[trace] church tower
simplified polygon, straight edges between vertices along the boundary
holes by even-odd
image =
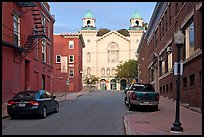
[[[83,25],[82,30],[96,30],[95,23],[95,19],[91,11],[89,9],[86,14],[84,16],[83,21]]]
[[[145,31],[145,26],[141,16],[137,10],[135,10],[135,11],[130,19],[130,26],[128,30],[128,31],[130,35],[131,52],[131,57],[132,59],[136,59],[137,61],[137,51],[136,53],[140,40],[142,35]]]
[[[83,49],[83,73],[82,77],[83,81],[86,77],[90,77],[92,75],[96,74],[96,63],[94,62],[98,61],[96,59],[96,42],[98,30],[96,28],[95,24],[96,18],[95,20],[94,16],[90,10],[89,9],[82,19],[83,25],[79,31],[82,35],[84,40],[85,46]]]

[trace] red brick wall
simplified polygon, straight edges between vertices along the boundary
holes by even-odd
[[[37,90],[41,89],[42,74],[46,75],[45,89],[49,91],[50,91],[50,84],[51,79],[50,79],[52,72],[52,64],[47,63],[42,63],[42,55],[41,57],[42,46],[43,45],[39,44],[39,49],[35,49],[30,52],[21,62],[17,61],[18,62],[14,61],[14,56],[18,55],[14,52],[14,48],[8,47],[8,44],[6,44],[2,43],[2,99],[4,103],[6,101],[13,96],[13,93],[16,93],[22,90],[29,89],[27,88]],[[2,5],[2,40],[5,42],[10,43],[11,46],[13,42],[12,35],[13,37],[13,11],[17,14],[19,15],[23,13],[26,9],[18,6],[15,2],[3,2]],[[28,11],[20,17],[20,45],[23,47],[28,36],[32,34],[32,29],[34,25],[33,22],[33,17],[31,11]],[[38,50],[39,54],[39,58],[38,59],[34,59],[34,50]],[[55,23],[50,18],[51,34],[53,31],[53,23]],[[52,48],[53,43],[52,36],[49,42]],[[46,56],[47,58],[48,56],[48,52]],[[39,8],[41,10],[42,10],[40,6]]]
[[[173,64],[178,61],[177,60],[177,48],[174,43],[173,40],[174,33],[179,29],[181,25],[189,14],[190,13],[194,10],[194,14],[193,14],[195,34],[194,40],[195,50],[202,50],[202,9],[201,11],[202,7],[200,9],[200,2],[187,2],[183,5],[182,1],[178,3],[178,16],[175,16],[175,10],[176,2],[171,2],[171,7],[170,5],[171,10],[169,10],[169,5],[167,9],[167,10],[172,12],[171,13],[171,27],[167,27],[167,31],[160,39],[160,22],[163,16],[164,15],[162,15],[158,24],[156,25],[158,29],[158,33],[156,35],[154,30],[153,36],[159,35],[158,36],[158,44],[156,45],[154,44],[154,40],[150,41],[149,46],[145,46],[147,45],[146,39],[143,40],[144,44],[142,44],[142,47],[139,54],[140,57],[138,60],[138,63],[141,64],[140,71],[142,72],[140,77],[146,82],[150,82],[148,80],[150,76],[147,72],[148,68],[148,67],[152,62],[152,60],[153,52],[158,53],[160,53],[165,47],[167,43],[171,38],[172,40],[172,58]],[[181,53],[181,59],[183,59],[184,63],[183,74],[180,79],[180,84],[181,82],[180,88],[181,90],[180,94],[181,102],[189,103],[192,106],[202,106],[202,85],[200,81],[200,72],[202,72],[202,53],[197,56],[189,61],[184,60],[184,51],[182,46]],[[168,76],[167,73],[164,75],[159,76],[159,89],[161,89],[160,93],[165,96],[167,96],[175,99],[176,95],[176,80],[177,78],[173,73],[169,72]],[[190,80],[189,76],[192,74],[195,74],[195,84],[194,86],[190,86]],[[187,87],[183,88],[183,78],[187,76]],[[146,56],[144,55],[148,54],[147,58],[147,62],[141,60],[140,58]],[[172,84],[172,90],[170,90],[170,84]],[[168,23],[170,22],[168,16]],[[165,90],[163,90],[163,87],[165,87]],[[168,90],[167,92],[167,88],[168,86]],[[149,26],[151,25],[150,23]]]
[[[67,38],[62,37],[64,36],[58,35],[54,35],[54,47],[53,62],[54,60],[53,67],[53,89],[52,87],[53,92],[77,92],[81,90],[82,88],[82,75],[80,72],[82,69],[82,49],[81,44],[78,37],[76,38],[71,38],[73,37]],[[73,68],[74,70],[74,78],[71,78],[70,76],[69,80],[70,82],[68,87],[66,86],[66,82],[67,78],[68,78],[66,73],[61,73],[61,63],[56,63],[56,55],[67,56],[68,61],[69,59],[69,55],[74,55],[74,63],[68,63],[68,65],[74,65],[74,67],[70,66],[67,68]],[[74,49],[70,49],[68,48],[68,44],[70,40],[74,41]],[[61,80],[60,78],[61,76]]]

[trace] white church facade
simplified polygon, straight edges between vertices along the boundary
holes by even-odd
[[[116,70],[116,66],[120,64],[120,62],[124,62],[130,60],[128,59],[133,59],[137,60],[136,51],[140,41],[141,37],[145,30],[143,25],[144,23],[141,17],[137,11],[135,12],[130,20],[130,26],[128,30],[130,36],[125,36],[114,30],[112,30],[102,36],[97,36],[98,31],[95,26],[95,22],[96,20],[93,15],[90,9],[85,15],[83,19],[83,27],[79,31],[82,35],[85,43],[85,47],[83,49],[83,79],[92,75],[99,78],[99,82],[95,85],[98,90],[122,90],[126,87],[127,81],[126,79],[115,79]]]

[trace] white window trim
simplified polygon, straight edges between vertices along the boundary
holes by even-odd
[[[44,60],[41,61],[46,62],[46,41],[44,38],[42,41],[42,49],[42,53],[44,53]],[[44,43],[45,41],[45,44],[43,44]]]
[[[69,43],[69,49],[75,49],[74,48],[74,41],[72,40],[70,40]],[[70,47],[71,43],[73,46],[72,48]],[[72,43],[72,42],[73,42],[73,43]]]
[[[17,24],[17,32],[13,32],[13,34],[16,34],[17,33],[18,36],[18,46],[20,46],[20,17],[18,15],[14,14],[13,19],[16,17],[17,18],[17,22],[18,24]],[[13,23],[15,22],[15,19]],[[13,25],[14,25],[14,24]],[[13,26],[14,27],[14,26]],[[14,29],[14,28],[13,28]]]
[[[56,56],[56,63],[60,63],[61,63],[61,55],[57,55]],[[57,59],[58,56],[60,56],[60,61],[58,62]]]
[[[71,68],[69,70],[69,77],[72,78],[74,77],[74,70],[75,69]],[[73,76],[70,76],[71,72],[72,70],[73,72]]]
[[[74,55],[70,55],[69,56],[69,63],[74,63]],[[73,56],[73,62],[70,61],[71,57],[72,56]]]

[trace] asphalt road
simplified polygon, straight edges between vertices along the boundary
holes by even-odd
[[[89,94],[85,95],[75,98],[77,99],[64,101],[60,103],[60,112],[51,114],[45,119],[41,119],[30,117],[26,118],[22,118],[11,120],[10,118],[2,119],[2,135],[125,135],[125,130],[123,122],[124,120],[123,116],[129,113],[128,109],[124,104],[123,99],[125,95],[122,91],[96,91]]]

